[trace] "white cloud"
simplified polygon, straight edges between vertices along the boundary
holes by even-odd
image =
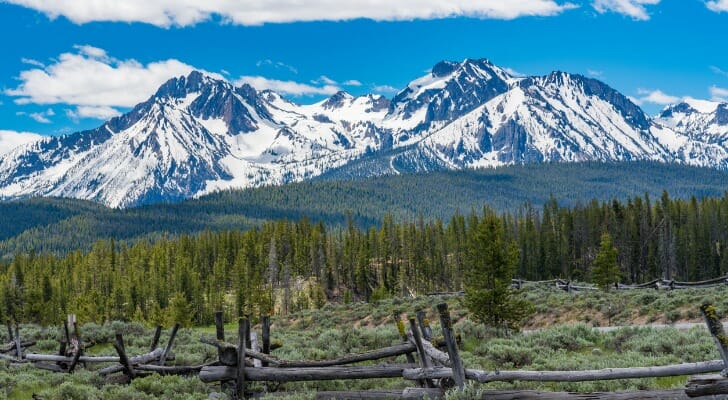
[[[45,68],[45,64],[42,63],[36,60],[27,58],[21,58],[21,62],[25,64],[27,64],[42,68]]]
[[[717,0],[715,1],[708,1],[706,4],[707,8],[713,11],[717,12],[721,12],[728,11],[728,0]]]
[[[507,72],[507,73],[513,77],[525,77],[526,75],[520,72],[508,67],[502,69]]]
[[[79,106],[74,109],[65,110],[68,117],[76,121],[83,118],[89,118],[103,120],[107,120],[111,118],[122,114],[114,108],[106,106]]]
[[[711,71],[715,72],[714,73],[728,77],[728,71],[725,71],[718,67],[714,66],[710,66]]]
[[[458,16],[499,19],[512,19],[527,16],[554,16],[577,6],[557,0],[404,0],[393,1],[371,0],[349,0],[345,1],[315,0],[300,1],[295,0],[144,0],[105,1],[95,0],[1,0],[6,2],[34,9],[52,18],[63,16],[78,24],[96,21],[141,22],[163,27],[192,25],[210,19],[214,14],[226,22],[245,25],[258,25],[266,23],[283,23],[299,21],[338,21],[362,18],[387,21],[421,19],[431,19]]]
[[[326,95],[331,95],[341,90],[340,86],[334,85],[330,85],[316,86],[300,82],[270,79],[260,76],[241,76],[235,83],[235,85],[249,84],[254,88],[258,90],[272,90],[279,93],[297,96]]]
[[[602,75],[604,75],[603,71],[588,69],[587,71],[588,75],[599,78],[604,76]]]
[[[661,0],[595,0],[593,5],[597,12],[601,13],[610,12],[614,12],[628,16],[636,20],[649,20],[650,16],[645,7],[647,5],[655,5],[659,4]]]
[[[44,137],[38,134],[29,132],[20,132],[8,130],[0,130],[0,156],[6,154],[15,148],[19,146],[39,140]]]
[[[15,97],[18,104],[67,104],[77,106],[104,107],[130,107],[147,99],[162,83],[175,76],[186,75],[195,68],[175,59],[149,63],[144,65],[135,60],[120,60],[112,58],[102,49],[90,46],[75,46],[76,53],[63,53],[51,64],[43,68],[38,68],[22,71],[19,77],[20,85],[13,89],[5,90],[5,94]]]
[[[55,112],[51,109],[47,109],[46,111],[36,112],[29,113],[21,111],[16,112],[16,115],[21,116],[27,116],[32,119],[39,123],[47,124],[52,122],[48,117],[54,116]]]
[[[709,90],[711,95],[711,98],[715,101],[720,101],[724,102],[728,101],[728,88],[722,88],[715,86],[711,86]]]
[[[317,80],[313,80],[312,83],[315,84],[335,85],[338,85],[338,82],[326,76],[322,75]]]
[[[389,85],[377,85],[379,86],[374,86],[372,89],[373,92],[385,95],[389,94],[393,94],[398,92],[401,90],[399,89]]]
[[[661,105],[674,104],[681,100],[681,98],[675,96],[669,95],[660,90],[652,90],[638,89],[638,93],[641,97],[629,97],[635,104],[642,105],[646,103],[649,103]]]
[[[297,74],[298,72],[297,68],[282,62],[278,61],[274,61],[269,59],[259,60],[256,64],[257,67],[270,66],[276,69],[285,69],[293,73],[293,74]]]
[[[347,86],[356,86],[354,87],[362,86],[362,84],[360,81],[356,80],[348,80],[344,82],[343,81],[342,85]]]

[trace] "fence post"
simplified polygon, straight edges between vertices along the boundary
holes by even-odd
[[[238,319],[238,348],[237,369],[236,392],[238,399],[245,399],[245,350],[247,346],[247,335],[248,337],[247,327],[249,322],[245,316]]]
[[[261,316],[262,341],[262,352],[265,354],[270,354],[270,317],[265,314]],[[262,364],[263,367],[267,367],[269,362],[265,361]]]
[[[463,391],[465,384],[465,373],[461,358],[460,358],[452,327],[452,323],[448,307],[446,303],[442,303],[437,305],[440,317],[442,329],[452,367],[454,380],[459,389]]]
[[[711,304],[705,303],[699,307],[704,316],[709,330],[716,342],[720,354],[724,364],[721,373],[724,377],[728,376],[728,336],[726,336],[723,326],[717,315],[715,307]]]

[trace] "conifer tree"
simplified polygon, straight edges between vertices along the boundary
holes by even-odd
[[[476,321],[499,328],[505,328],[518,331],[521,323],[532,311],[532,305],[523,299],[519,299],[515,291],[511,286],[511,282],[518,260],[518,250],[515,243],[505,239],[502,223],[492,211],[486,210],[483,217],[474,229],[473,234],[469,241],[469,252],[468,257],[470,265],[464,284],[465,292],[464,304],[472,314]]]
[[[617,250],[612,243],[611,236],[606,231],[601,238],[600,249],[595,258],[592,268],[592,281],[604,290],[609,290],[612,285],[619,281],[620,273],[620,269],[617,260]]]

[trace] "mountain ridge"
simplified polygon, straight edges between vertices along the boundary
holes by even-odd
[[[299,105],[270,90],[260,91],[246,84],[236,86],[197,71],[168,80],[150,98],[122,116],[115,117],[95,129],[55,138],[48,138],[17,148],[0,158],[0,199],[8,200],[38,196],[54,196],[86,199],[121,208],[196,197],[220,190],[282,184],[312,179],[336,171],[361,177],[438,170],[489,167],[543,162],[624,161],[644,160],[728,169],[728,104],[690,106],[689,101],[667,109],[652,119],[627,97],[600,80],[559,71],[544,76],[514,77],[486,59],[437,62],[429,74],[414,80],[391,99],[378,95],[353,96],[343,91],[312,105]],[[367,159],[376,160],[376,168],[365,169]]]

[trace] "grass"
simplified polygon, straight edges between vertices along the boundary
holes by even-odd
[[[412,313],[419,308],[427,311],[436,335],[440,334],[434,305],[444,301],[450,305],[456,331],[462,334],[461,354],[466,367],[481,369],[576,370],[659,365],[717,359],[719,355],[711,337],[705,329],[677,330],[673,329],[625,328],[604,333],[591,329],[610,320],[613,325],[638,323],[701,320],[697,306],[706,300],[713,300],[720,316],[728,312],[728,289],[665,291],[602,292],[564,293],[551,288],[526,288],[522,294],[536,305],[537,313],[525,324],[530,334],[516,334],[508,338],[498,337],[493,330],[471,321],[456,297],[422,297],[414,299],[388,299],[371,304],[327,305],[318,310],[309,310],[272,318],[272,338],[281,340],[284,346],[273,353],[283,359],[322,359],[389,346],[400,342],[392,314]],[[160,398],[207,399],[211,392],[220,392],[220,385],[205,385],[195,378],[153,376],[136,380],[128,386],[107,385],[95,372],[82,370],[73,375],[55,374],[30,367],[9,368],[6,362],[0,362],[0,399],[25,399],[35,392],[45,399],[143,399]],[[470,388],[474,393],[483,388],[505,388],[587,392],[604,391],[679,388],[685,385],[687,377],[657,378],[577,383],[494,383]],[[109,345],[118,331],[124,335],[127,351],[131,355],[147,352],[154,330],[137,323],[112,322],[103,325],[86,324],[81,327],[82,336],[97,343],[88,353],[114,356],[114,349]],[[257,391],[293,391],[304,393],[294,398],[310,398],[309,392],[320,390],[400,389],[412,385],[400,379],[291,383],[279,385],[256,383],[251,387]],[[214,337],[214,326],[180,329],[173,348],[175,359],[169,364],[186,365],[208,362],[216,358],[216,349],[198,342],[201,336]],[[21,330],[21,337],[38,341],[33,352],[56,353],[59,328],[24,325]],[[236,323],[227,323],[226,333],[232,343],[237,331]],[[168,339],[169,329],[164,329],[160,342],[163,346]],[[0,344],[8,339],[0,332]],[[395,362],[406,362],[403,356]]]

